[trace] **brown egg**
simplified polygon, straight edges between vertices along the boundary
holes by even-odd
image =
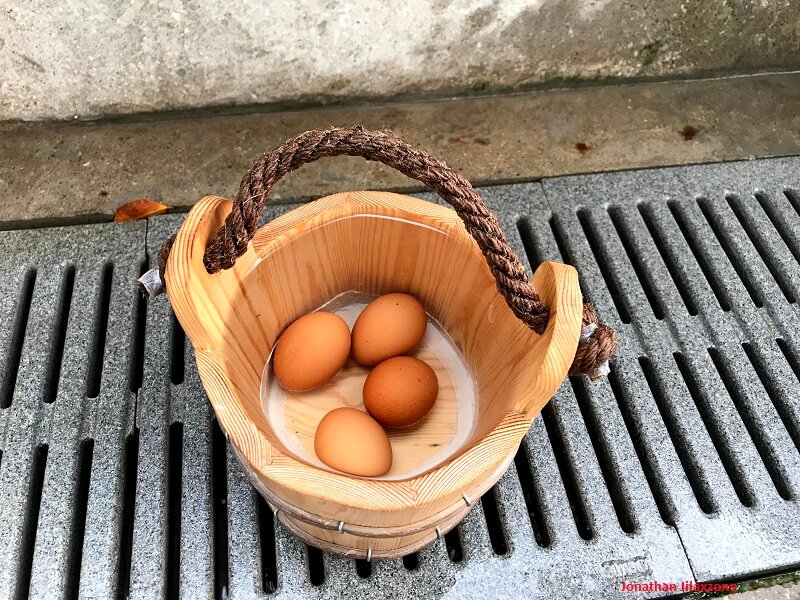
[[[424,308],[416,298],[407,294],[399,293],[392,293],[378,297],[367,305],[354,324],[352,335],[352,349],[355,360],[364,366],[373,366],[391,357],[408,353],[416,347],[424,336],[427,325],[427,316]]]
[[[273,361],[274,374],[281,386],[289,391],[307,391],[321,386],[333,377],[345,363],[349,355],[351,339],[347,323],[340,317],[332,313],[320,311],[307,314],[293,322],[284,332],[278,341],[274,352]]]
[[[388,472],[392,463],[392,449],[388,436],[379,423],[363,411],[348,407],[341,407],[326,414],[321,420],[315,433],[314,444],[315,451],[319,459],[328,466],[346,473],[359,476],[379,476]]]
[[[405,356],[398,356],[382,362],[371,371],[363,386],[363,402],[369,414],[386,427],[399,428],[410,426],[419,421],[429,413],[434,404],[438,394],[438,382],[435,372],[428,364],[416,358]]]

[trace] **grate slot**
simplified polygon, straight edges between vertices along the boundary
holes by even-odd
[[[766,246],[763,239],[752,220],[745,214],[740,204],[740,199],[732,195],[727,195],[726,200],[732,211],[736,217],[765,266],[789,303],[795,303],[795,298],[794,293],[791,288],[785,280],[780,267],[776,262],[774,256]]]
[[[450,531],[444,535],[445,544],[448,556],[451,562],[458,563],[462,562],[464,557],[460,536],[460,527],[457,525]]]
[[[699,462],[691,450],[687,439],[679,424],[679,417],[676,413],[667,395],[660,377],[656,376],[656,371],[649,357],[641,356],[638,360],[641,369],[671,441],[700,508],[705,514],[712,514],[717,511],[717,507],[711,495],[703,475]]]
[[[791,500],[793,496],[785,477],[781,471],[773,454],[766,442],[763,434],[757,424],[751,411],[738,387],[734,382],[734,375],[729,369],[718,350],[714,348],[708,348],[708,352],[728,394],[732,400],[743,423],[777,491],[784,500]]]
[[[7,361],[2,386],[2,394],[0,398],[0,408],[7,408],[11,406],[20,364],[21,357],[37,273],[35,269],[29,269],[24,276],[15,311],[15,317],[11,334]]]
[[[69,553],[66,580],[66,598],[78,598],[86,521],[87,509],[91,478],[94,448],[94,439],[85,439],[80,444],[77,468],[77,486]]]
[[[800,362],[788,346],[783,338],[777,338],[776,342],[785,359],[790,366],[796,377],[800,382]]]
[[[774,206],[768,200],[766,194],[758,192],[754,194],[756,199],[776,230],[796,261],[800,264],[800,249],[792,239],[792,236],[787,229],[787,226],[779,216]]]
[[[800,216],[800,192],[792,189],[784,189],[784,194],[798,215]]]
[[[225,437],[216,419],[212,419],[211,428],[212,493],[213,505],[214,565],[214,579],[216,598],[222,599],[227,598],[229,587],[228,541],[227,476],[227,447]]]
[[[755,351],[751,344],[744,342],[742,347],[749,361],[756,372],[762,385],[767,393],[783,425],[793,442],[797,450],[800,451],[800,429],[797,422],[793,418],[782,396],[781,392],[776,386],[776,381],[770,377],[767,371],[762,359]]]
[[[527,457],[527,445],[524,439],[515,456],[514,462],[522,490],[536,543],[543,548],[551,547],[552,539],[542,505],[542,493],[534,478],[531,464]]]
[[[359,577],[363,579],[369,578],[372,574],[372,570],[371,563],[363,559],[356,559],[355,562],[356,572]]]
[[[45,473],[47,464],[48,444],[42,444],[35,447],[30,473],[30,482],[27,497],[28,503],[22,528],[23,535],[16,579],[16,588],[15,599],[24,600],[29,597],[33,557],[35,546]]]
[[[417,570],[419,566],[418,554],[415,552],[411,553],[402,557],[402,562],[406,570],[411,571]]]
[[[612,457],[610,447],[603,432],[603,428],[600,416],[595,409],[590,397],[590,393],[583,378],[570,375],[569,380],[576,398],[579,409],[600,467],[601,472],[619,523],[623,531],[627,533],[634,533],[637,529],[637,525],[630,502],[622,487],[621,473]]]
[[[131,349],[129,377],[129,390],[135,393],[141,388],[143,379],[144,357],[147,314],[147,301],[143,294],[136,288],[133,293],[135,294]],[[137,279],[143,275],[149,268],[149,261],[146,256],[140,263]]]
[[[568,237],[559,217],[557,214],[553,214],[549,220],[549,225],[555,241],[559,253],[565,261],[576,267],[574,257],[566,241]]]
[[[64,352],[65,342],[75,280],[75,266],[70,264],[65,267],[62,279],[57,310],[54,325],[47,369],[44,384],[44,394],[43,398],[45,403],[51,403],[55,401],[57,395]]]
[[[95,311],[95,318],[92,342],[89,358],[89,368],[87,374],[87,397],[96,398],[99,394],[101,384],[109,315],[112,283],[114,267],[112,263],[108,262],[102,268],[100,280],[99,293]]]
[[[171,333],[170,344],[170,370],[171,382],[175,385],[183,384],[185,376],[185,334],[183,329],[174,312],[175,311],[171,311],[171,325],[170,329]]]
[[[701,212],[705,218],[720,246],[723,250],[749,295],[754,305],[759,308],[763,307],[764,303],[763,297],[759,289],[754,285],[725,234],[723,226],[718,220],[708,200],[704,198],[698,198],[697,202]]]
[[[578,266],[574,256],[567,242],[568,236],[558,216],[554,213],[549,220],[549,225],[559,253],[564,262],[577,268]],[[583,297],[588,299],[588,295],[584,288],[583,279],[579,271],[579,283]]]
[[[535,271],[543,260],[543,254],[542,249],[539,245],[533,233],[531,224],[526,217],[521,217],[516,223],[518,233],[522,242],[523,248],[533,271]]]
[[[132,561],[132,552],[134,529],[136,492],[138,473],[139,451],[139,427],[134,427],[133,431],[126,436],[123,472],[122,510],[120,544],[120,549],[117,568],[117,600],[123,600],[129,596],[130,590],[130,580]]]
[[[265,500],[260,494],[256,493],[257,512],[261,561],[261,580],[262,590],[267,594],[272,594],[276,592],[278,585],[277,556],[275,540],[275,530],[274,517]]]
[[[481,504],[493,552],[498,556],[502,556],[508,553],[508,547],[501,518],[500,518],[496,494],[496,486],[493,486],[490,490],[483,495],[481,499]]]
[[[179,591],[180,581],[180,554],[183,470],[183,423],[175,422],[169,426],[168,433],[167,499],[167,533],[166,566],[166,596],[168,600],[177,600],[180,595]]]
[[[594,534],[590,520],[587,513],[586,504],[577,481],[573,466],[570,461],[559,428],[552,401],[544,407],[541,413],[551,446],[553,450],[557,465],[566,493],[575,524],[580,537],[587,541],[593,539]]]
[[[309,580],[314,587],[322,585],[325,580],[325,574],[323,554],[321,550],[315,547],[306,544],[309,573]]]
[[[630,313],[621,290],[611,271],[610,271],[601,246],[600,237],[588,212],[586,209],[578,209],[577,216],[597,265],[603,278],[612,300],[622,322],[626,324],[631,323]]]
[[[534,271],[544,260],[550,260],[575,266],[575,261],[566,241],[567,236],[560,224],[556,214],[551,214],[548,223],[556,248],[545,249],[540,236],[534,229],[528,218],[518,219],[517,225],[524,251]],[[583,295],[587,297],[583,287],[583,280],[579,271],[579,285]]]
[[[613,226],[616,231],[641,287],[657,320],[663,320],[666,312],[655,286],[648,274],[649,272],[636,249],[632,234],[624,220],[621,207],[614,205],[608,208],[608,213]]]
[[[674,527],[674,509],[666,494],[664,485],[654,463],[655,462],[650,453],[646,449],[639,430],[636,425],[632,411],[632,403],[620,381],[617,372],[617,361],[611,361],[611,368],[608,379],[611,388],[640,464],[662,520],[666,524]]]
[[[695,373],[688,359],[681,352],[676,352],[672,355],[703,422],[705,428],[708,433],[735,492],[741,504],[747,507],[752,507],[755,502],[754,494],[736,460],[732,449],[721,433],[720,428],[711,408],[709,399],[701,393]]]
[[[677,289],[688,312],[692,316],[698,315],[698,309],[692,297],[689,292],[690,287],[687,281],[685,281],[670,254],[668,248],[663,231],[660,228],[652,213],[652,209],[650,203],[638,203],[637,208],[658,252],[660,255]]]
[[[693,230],[688,224],[677,202],[673,200],[667,201],[667,206],[696,261],[707,281],[719,304],[721,309],[726,312],[731,311],[731,302],[726,288],[714,267],[707,256],[702,250]]]

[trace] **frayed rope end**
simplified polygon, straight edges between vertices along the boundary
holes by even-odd
[[[165,288],[161,278],[159,268],[155,267],[143,274],[137,281],[140,290],[147,299],[153,299],[165,292]]]
[[[610,373],[610,368],[609,361],[606,360],[595,368],[591,373],[588,373],[589,378],[593,381],[606,376]],[[579,344],[586,344],[589,340],[597,328],[597,323],[590,323],[582,327]]]

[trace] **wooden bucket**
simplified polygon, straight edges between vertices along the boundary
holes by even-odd
[[[502,244],[479,238],[497,235],[496,221],[472,191],[465,196],[464,179],[448,180],[453,171],[414,148],[426,163],[408,168],[409,147],[390,135],[356,128],[308,132],[263,157],[245,178],[236,201],[206,196],[192,209],[170,247],[163,252],[161,270],[172,307],[193,346],[200,376],[221,426],[248,477],[290,531],[309,544],[343,555],[359,558],[395,558],[428,545],[456,525],[508,467],[532,421],[562,382],[580,346],[608,349],[608,340],[595,345],[591,334],[605,325],[581,322],[584,311],[576,270],[563,264],[542,263],[529,282],[508,283],[523,268],[500,234]],[[395,473],[392,479],[357,478],[310,464],[288,448],[261,407],[262,372],[279,335],[291,322],[342,293],[354,290],[374,295],[402,290],[417,297],[453,340],[466,361],[478,392],[477,426],[459,448],[422,474]],[[409,196],[375,192],[340,193],[311,202],[257,229],[250,215],[258,216],[272,184],[283,174],[316,157],[313,148],[321,155],[356,154],[395,166],[430,185],[458,208],[471,230],[453,210]],[[546,318],[538,333],[519,319],[521,290],[529,290]],[[407,473],[413,473],[423,456],[411,447],[403,463]],[[609,357],[611,350],[592,357],[592,370]],[[391,147],[377,156],[369,155],[380,142]]]

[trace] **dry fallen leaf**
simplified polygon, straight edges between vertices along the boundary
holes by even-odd
[[[141,219],[162,214],[172,207],[151,199],[137,199],[126,203],[118,208],[114,217],[114,222],[123,222]]]

